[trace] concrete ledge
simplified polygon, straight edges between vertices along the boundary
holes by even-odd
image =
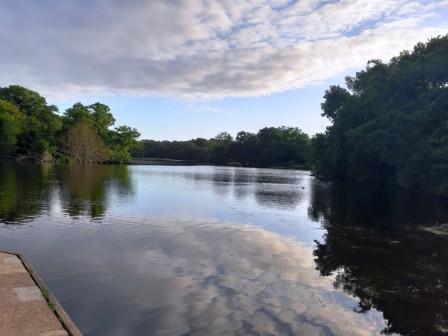
[[[19,258],[23,265],[34,282],[40,290],[44,298],[56,317],[67,332],[69,336],[83,336],[83,335],[76,325],[71,319],[67,313],[57,299],[51,292],[47,287],[44,282],[41,278],[33,269],[31,265],[27,260],[22,254],[9,251],[0,250],[1,254],[2,253],[13,255]]]

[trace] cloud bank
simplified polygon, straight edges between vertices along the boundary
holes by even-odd
[[[163,95],[200,99],[211,99],[232,96],[258,96],[306,86],[342,74],[350,69],[363,66],[368,59],[387,59],[418,42],[448,32],[448,23],[443,22],[448,12],[448,1],[400,0],[297,0],[265,0],[217,1],[199,0],[145,1],[92,0],[88,1],[26,0],[5,0],[0,3],[0,42],[2,49],[0,56],[0,86],[16,83],[29,86],[48,94],[77,94],[81,93]]]

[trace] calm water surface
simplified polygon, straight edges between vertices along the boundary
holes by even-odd
[[[392,191],[370,186],[339,186],[316,181],[308,172],[280,170],[210,167],[127,166],[96,166],[69,169],[3,164],[0,168],[0,248],[24,252],[85,335],[377,335],[382,333],[396,335],[448,335],[448,237],[438,232],[448,220],[448,200],[420,196],[398,190]]]

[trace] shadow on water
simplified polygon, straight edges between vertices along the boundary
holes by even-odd
[[[316,221],[321,221],[326,231],[324,242],[318,242],[314,252],[316,267],[324,277],[335,273],[334,287],[342,289],[360,300],[356,311],[363,313],[373,308],[382,311],[388,323],[385,334],[398,333],[404,335],[447,335],[448,329],[448,238],[428,232],[423,228],[448,222],[448,200],[419,195],[401,190],[376,189],[370,186],[331,185],[315,181],[312,190],[312,199],[309,209],[309,217]]]

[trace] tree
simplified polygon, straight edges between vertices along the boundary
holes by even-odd
[[[320,105],[323,111],[322,115],[333,121],[335,120],[337,116],[339,111],[345,106],[350,97],[350,93],[345,89],[338,86],[330,86],[330,88],[325,92],[324,97],[324,102]]]
[[[64,123],[64,127],[67,131],[74,128],[79,131],[75,126],[79,124],[84,125],[82,129],[85,129],[85,125],[89,125],[89,130],[95,133],[95,138],[98,146],[102,147],[100,156],[103,160],[107,160],[117,162],[126,162],[131,159],[130,150],[136,144],[136,140],[140,135],[136,129],[125,126],[121,126],[112,131],[111,128],[114,124],[115,120],[108,106],[100,103],[96,103],[86,106],[80,103],[76,103],[71,108],[67,109],[63,117]],[[78,143],[77,139],[74,143]]]
[[[258,164],[261,166],[271,166],[275,165],[282,166],[287,166],[300,165],[305,166],[308,160],[309,152],[309,137],[298,128],[288,127],[276,127],[262,128],[257,135],[261,147],[258,159]]]
[[[98,136],[89,121],[84,119],[77,122],[68,130],[67,137],[67,146],[68,152],[73,162],[82,164],[91,163],[98,163],[104,161],[106,157],[102,141]]]
[[[433,38],[426,43],[418,43],[411,52],[403,52],[386,64],[377,60],[369,61],[365,70],[359,72],[353,77],[346,77],[347,89],[332,85],[325,93],[322,107],[324,116],[328,117],[332,123],[325,133],[314,137],[312,141],[314,168],[317,174],[332,179],[348,179],[358,181],[374,181],[378,183],[397,184],[404,187],[441,195],[448,195],[448,36]]]
[[[73,105],[73,106],[69,108],[64,112],[63,119],[64,128],[67,129],[71,128],[73,126],[80,121],[83,120],[93,121],[89,111],[88,107],[79,102],[78,102]]]
[[[7,101],[14,105],[24,116],[22,123],[22,132],[18,135],[17,144],[17,152],[20,154],[31,155],[33,154],[40,155],[45,152],[56,152],[55,144],[57,135],[62,127],[62,123],[60,117],[56,114],[57,110],[56,106],[47,104],[46,99],[38,94],[38,93],[17,85],[13,85],[5,88],[0,88],[0,99]]]
[[[115,120],[108,106],[97,102],[91,105],[87,106],[87,110],[90,112],[90,116],[94,124],[96,130],[99,135],[103,140],[107,140],[108,135],[110,127],[111,127],[115,124]]]
[[[4,100],[0,99],[0,154],[10,154],[15,148],[17,142],[17,138],[20,133],[22,129],[22,115],[16,106],[9,102]]]
[[[249,132],[239,131],[235,139],[235,142],[231,150],[236,161],[246,166],[255,165],[257,160],[257,155],[259,151],[259,141],[257,135]]]
[[[130,151],[132,147],[136,145],[138,137],[141,135],[136,129],[126,126],[121,126],[117,128],[116,127],[115,131],[110,133],[111,140],[110,149],[109,159],[113,161],[124,162],[130,161],[131,159]]]
[[[47,104],[46,99],[36,92],[17,85],[0,88],[0,155],[32,159],[40,162],[57,160],[89,163],[110,160],[123,162],[130,159],[130,148],[136,144],[139,133],[134,129],[126,126],[122,126],[112,130],[115,120],[108,106],[97,102],[86,106],[79,102],[66,110],[62,116],[57,115],[58,110],[56,106]]]
[[[310,151],[310,144],[309,137],[298,128],[288,127],[272,127],[262,129],[256,134],[240,131],[234,140],[228,132],[222,132],[210,140],[199,138],[188,141],[162,141],[144,140],[140,142],[141,148],[133,150],[134,155],[141,157],[166,158],[191,161],[199,163],[229,165],[258,166],[308,167]]]
[[[229,133],[225,132],[222,132],[210,140],[211,148],[210,161],[214,164],[225,164],[231,162],[232,158],[230,156],[230,147],[232,143],[233,139]]]

